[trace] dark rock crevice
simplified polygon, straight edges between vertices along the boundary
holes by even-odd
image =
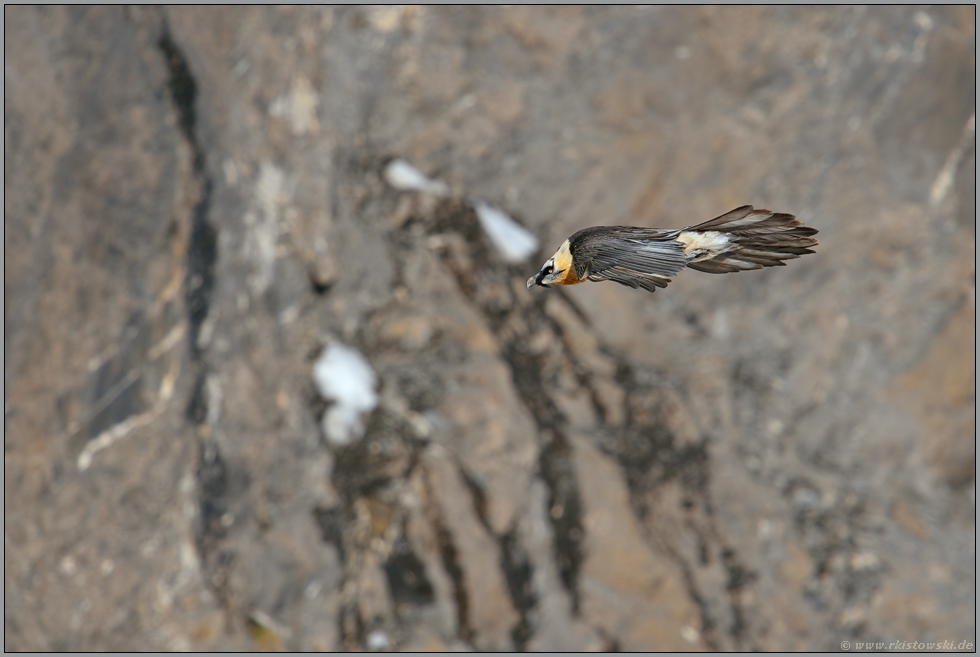
[[[450,532],[443,524],[439,523],[436,528],[437,543],[443,566],[452,582],[457,615],[457,627],[458,637],[465,642],[472,644],[475,634],[469,623],[469,606],[466,582],[459,555]]]
[[[470,625],[469,612],[469,593],[467,587],[465,574],[459,553],[452,534],[439,511],[435,509],[430,518],[434,530],[437,547],[443,568],[448,575],[452,583],[456,614],[457,637],[472,646],[475,636],[474,628]],[[427,481],[427,486],[431,488],[431,483]]]
[[[551,520],[554,538],[554,556],[561,581],[571,597],[573,613],[578,614],[580,610],[580,595],[578,587],[578,576],[585,557],[583,545],[584,533],[582,524],[583,508],[576,478],[571,445],[561,434],[555,434],[549,444],[542,449],[539,462],[540,472],[548,488],[548,516]]]
[[[501,552],[501,563],[511,600],[520,618],[513,628],[511,634],[515,649],[519,651],[525,651],[529,639],[534,633],[533,612],[538,602],[532,582],[534,572],[525,550],[518,540],[516,529],[511,530],[497,539]]]
[[[384,565],[390,591],[397,609],[402,605],[431,605],[435,599],[434,588],[426,573],[424,565],[405,538],[405,529],[403,525],[401,532],[401,537],[395,542],[390,555]]]
[[[220,549],[220,542],[227,533],[229,484],[228,467],[210,430],[202,430],[209,417],[208,378],[209,370],[201,337],[202,328],[209,314],[214,290],[217,259],[217,230],[210,219],[213,182],[207,167],[207,159],[197,134],[197,119],[198,83],[182,50],[174,39],[165,17],[157,44],[169,73],[168,90],[177,118],[177,125],[191,152],[193,184],[197,186],[197,200],[191,212],[184,276],[184,299],[187,316],[189,350],[194,379],[185,412],[186,419],[199,430],[199,462],[196,474],[198,485],[199,522],[197,546],[201,554],[205,577],[227,609],[231,606],[226,588],[234,554]]]
[[[168,88],[178,119],[178,125],[191,151],[194,181],[199,187],[199,197],[192,211],[190,232],[188,240],[185,279],[185,300],[188,316],[189,340],[192,358],[198,366],[203,365],[200,332],[209,311],[215,283],[215,269],[217,261],[217,231],[209,217],[213,186],[213,181],[207,167],[206,155],[198,139],[196,108],[198,85],[184,54],[172,37],[168,25],[164,22],[158,46],[165,60],[169,73]],[[194,420],[200,412],[195,406],[207,402],[202,398],[203,386],[194,386],[197,391],[192,397],[188,410],[189,419]]]

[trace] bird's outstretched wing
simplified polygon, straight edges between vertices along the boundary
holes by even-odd
[[[610,280],[635,289],[640,287],[651,292],[667,286],[671,276],[683,269],[688,262],[684,252],[684,244],[675,240],[679,232],[645,228],[617,226],[601,226],[582,230],[571,237],[570,241],[574,246],[574,260],[578,279],[596,281]]]

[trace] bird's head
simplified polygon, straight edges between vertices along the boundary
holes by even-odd
[[[556,282],[563,275],[563,271],[556,271],[554,258],[550,258],[542,267],[540,271],[535,275],[529,278],[527,282],[527,288],[529,289],[535,285],[539,285],[545,287]]]
[[[561,247],[549,260],[545,262],[540,271],[534,276],[528,279],[527,284],[528,289],[536,285],[544,287],[554,284],[568,284],[568,272],[572,265],[572,259],[569,247],[569,243],[567,239]]]

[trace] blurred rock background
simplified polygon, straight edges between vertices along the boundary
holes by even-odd
[[[4,494],[5,650],[415,649],[838,650],[841,641],[975,641],[975,7],[799,8],[104,8],[7,6],[4,11]],[[792,213],[821,231],[818,252],[781,268],[720,277],[685,271],[656,296],[608,283],[526,292],[523,281],[576,229],[605,222],[681,228],[746,203]],[[360,439],[342,447],[325,440],[312,369],[324,346],[339,343],[358,349],[377,373],[379,401]],[[507,211],[542,240],[540,252],[522,264],[507,264],[483,234],[466,199],[472,196]],[[445,198],[391,189],[380,174],[391,157],[402,157],[451,189]]]

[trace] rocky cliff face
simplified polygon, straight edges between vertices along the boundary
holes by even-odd
[[[6,7],[5,12],[4,382],[5,392],[5,648],[15,650],[410,649],[838,650],[842,642],[975,640],[975,8],[199,9]],[[606,283],[527,292],[523,282],[572,231],[601,223],[681,228],[746,203],[792,213],[820,230],[818,252],[781,268],[723,276],[685,272],[655,296]],[[314,364],[329,344],[357,350],[375,374],[377,400],[348,444],[326,439],[320,420],[332,407],[313,380]],[[510,264],[481,230],[471,198],[505,209],[542,241],[538,254]],[[448,186],[445,195],[393,189],[381,175],[391,157],[402,157]]]

